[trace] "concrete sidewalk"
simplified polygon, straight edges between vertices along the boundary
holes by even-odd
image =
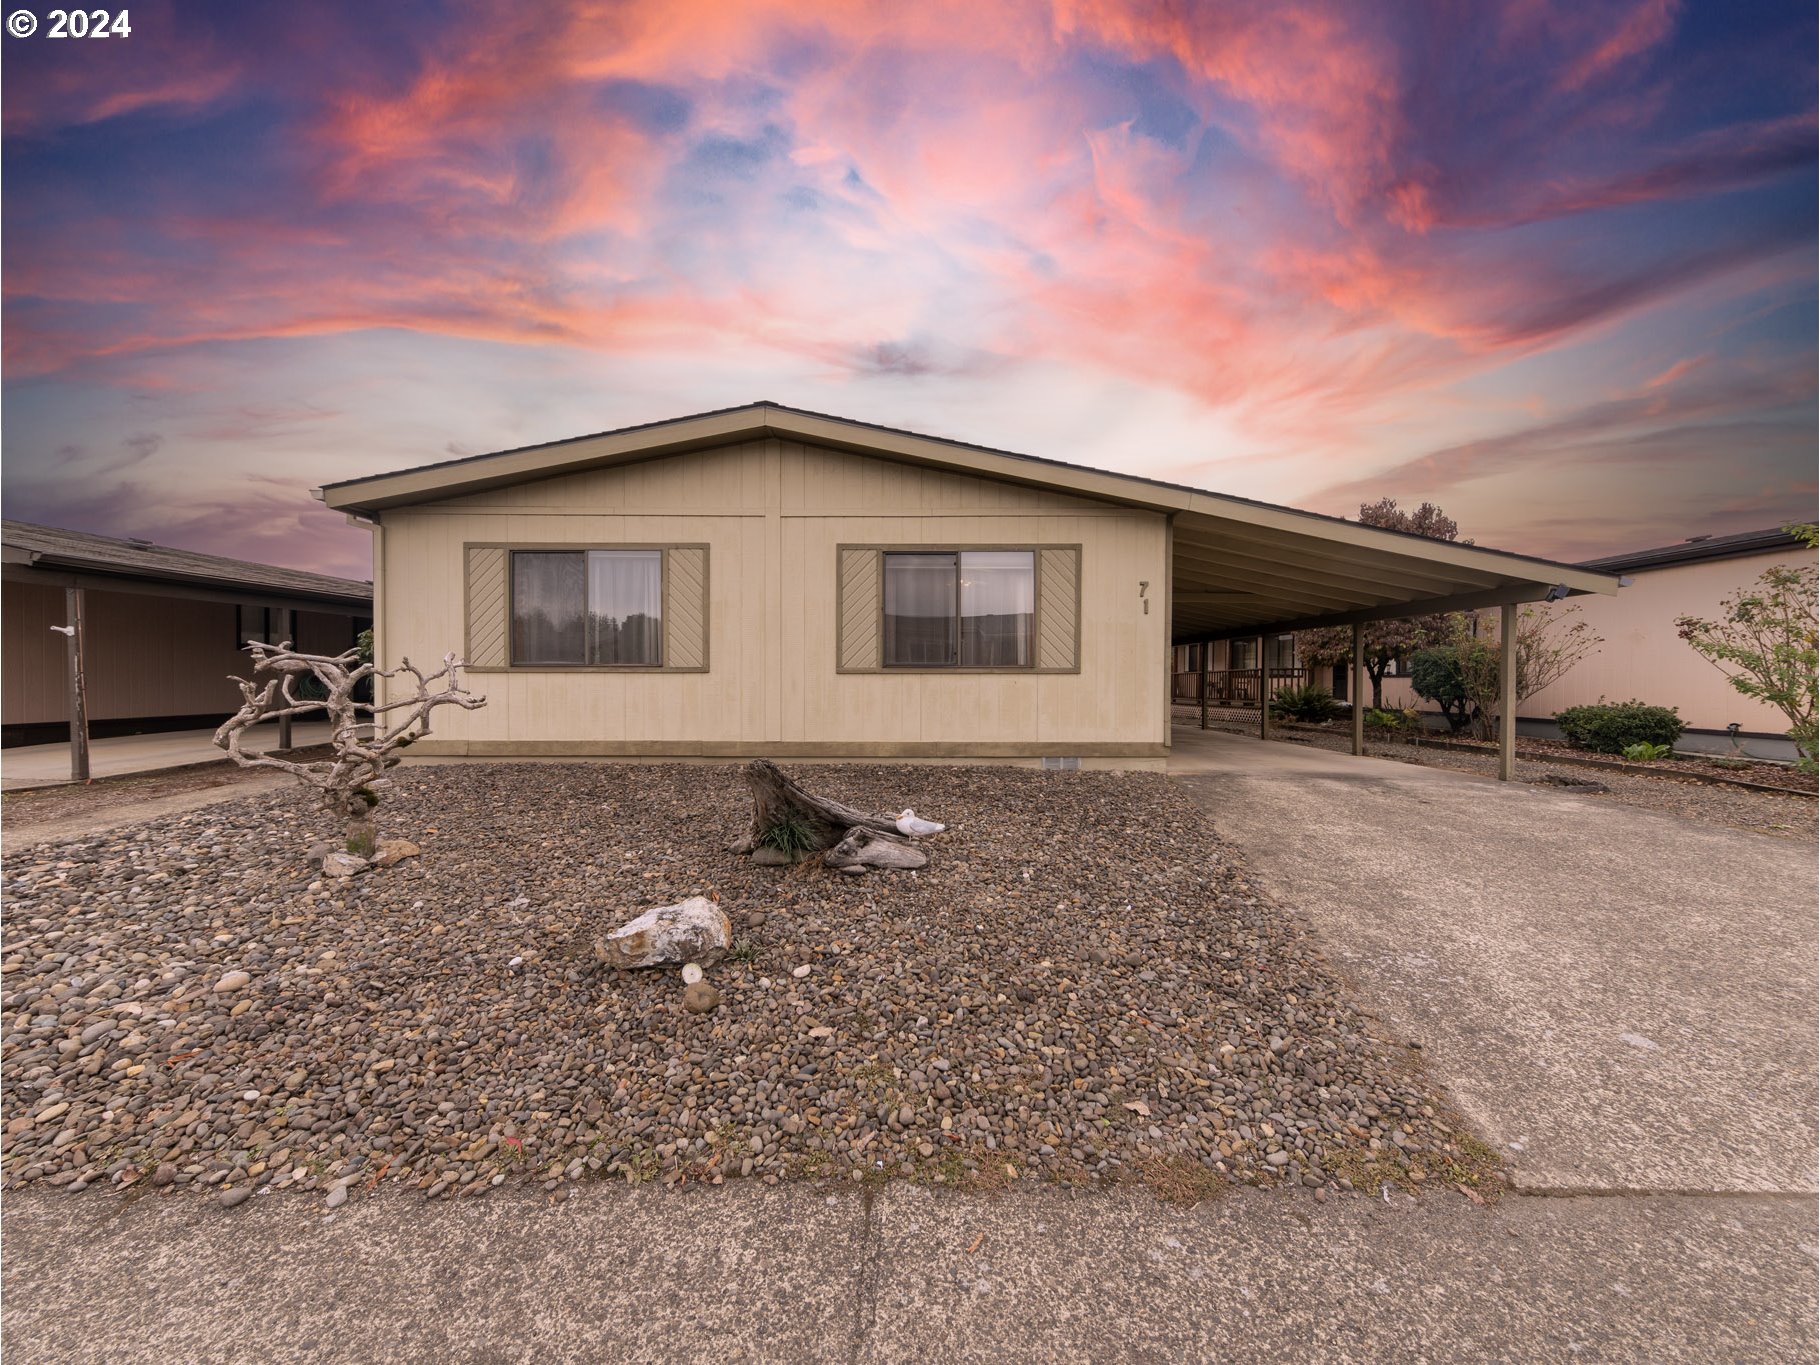
[[[1816,876],[1811,846],[1532,785],[1196,729],[1179,733],[1171,767],[1281,900],[1311,918],[1327,957],[1349,978],[1357,999],[1422,1047],[1427,1068],[1531,1186],[1574,1191],[1812,1192],[1816,1186]]]
[[[276,1194],[229,1213],[180,1192],[129,1203],[107,1193],[32,1193],[7,1198],[4,1349],[9,1365],[262,1361],[1114,1361],[1474,1359],[1811,1360],[1815,1350],[1814,1200],[1510,1199],[1487,1211],[1453,1195],[1315,1200],[1300,1193],[1239,1191],[1191,1210],[1160,1204],[1141,1191],[944,1196],[898,1183],[873,1196],[805,1184],[771,1188],[746,1182],[694,1194],[592,1183],[559,1204],[519,1187],[453,1206],[393,1192],[325,1214],[317,1202]]]
[[[166,732],[91,740],[90,769],[91,779],[136,775],[228,759],[213,743],[213,729]],[[0,790],[18,790],[66,784],[70,779],[70,749],[67,743],[13,747],[0,754]],[[292,743],[299,748],[328,742],[330,728],[324,721],[295,724]],[[276,746],[277,722],[266,722],[256,729],[257,743],[249,742],[247,748],[269,749]]]

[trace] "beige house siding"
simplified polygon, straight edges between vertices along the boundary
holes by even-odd
[[[1633,582],[1614,597],[1591,596],[1574,599],[1580,615],[1604,640],[1596,653],[1582,661],[1559,682],[1522,703],[1521,716],[1542,721],[1571,706],[1635,698],[1650,704],[1676,707],[1685,724],[1692,729],[1722,730],[1734,721],[1747,733],[1783,734],[1789,723],[1780,711],[1737,693],[1719,671],[1678,637],[1674,622],[1682,615],[1717,617],[1722,599],[1752,582],[1772,564],[1794,567],[1813,563],[1813,555],[1793,551],[1701,561],[1633,573]],[[1423,706],[1405,678],[1385,679],[1385,702],[1391,706]]]
[[[1168,580],[1166,516],[1066,494],[775,439],[765,439],[547,479],[384,512],[378,572],[381,656],[426,661],[461,648],[468,617],[464,548],[473,544],[706,545],[708,671],[700,673],[512,670],[475,675],[472,686],[490,699],[481,711],[437,715],[435,736],[418,749],[443,754],[822,754],[1013,757],[1049,754],[1160,756],[1166,747],[1167,612],[1157,588]],[[1080,548],[1080,667],[1065,673],[840,672],[837,666],[838,558],[842,545],[1062,545]],[[1152,584],[1149,611],[1139,592],[1140,580]]]

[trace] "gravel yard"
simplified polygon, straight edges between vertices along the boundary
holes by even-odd
[[[322,821],[300,792],[265,794],[90,836],[8,850],[3,975],[4,1185],[193,1187],[230,1206],[257,1188],[313,1191],[332,1205],[393,1181],[434,1196],[479,1195],[509,1179],[559,1186],[590,1175],[681,1184],[737,1177],[914,1178],[947,1185],[1146,1177],[1159,1191],[1195,1197],[1229,1180],[1320,1186],[1476,1180],[1488,1167],[1401,1049],[1349,1006],[1298,918],[1264,896],[1165,777],[994,768],[845,766],[793,771],[810,789],[870,809],[915,808],[949,824],[924,872],[845,877],[812,865],[769,870],[723,851],[749,816],[739,770],[717,766],[476,765],[406,768],[381,810],[381,834],[415,839],[423,855],[348,883],[318,880],[304,857]],[[691,893],[716,897],[735,923],[735,954],[708,971],[723,1000],[711,1014],[687,1014],[675,972],[612,973],[594,964],[592,934]]]
[[[1574,783],[1597,782],[1608,790],[1601,792],[1575,787],[1577,794],[1787,838],[1816,839],[1816,799],[1798,794],[1785,795],[1681,779],[1665,771],[1660,776],[1618,772],[1565,763],[1549,763],[1520,753],[1515,770],[1518,781],[1541,782],[1552,776]],[[1490,775],[1497,773],[1496,755],[1368,738],[1365,752],[1373,756]],[[1350,733],[1340,726],[1329,732],[1307,726],[1276,731],[1276,742],[1301,743],[1333,751],[1350,752]],[[1252,723],[1214,722],[1212,728],[1255,736],[1255,714]],[[1750,771],[1735,775],[1752,778]]]

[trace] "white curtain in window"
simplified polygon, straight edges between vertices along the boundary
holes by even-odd
[[[956,578],[959,558],[953,553],[893,553],[885,555],[885,643],[882,662],[888,666],[946,666],[956,662]]]
[[[964,667],[1027,667],[1031,660],[1035,589],[1034,556],[1030,551],[967,551],[960,556],[960,664]]]
[[[645,551],[593,551],[588,553],[588,661],[595,664],[660,666],[662,641],[662,551]]]

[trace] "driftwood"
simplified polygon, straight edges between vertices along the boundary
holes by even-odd
[[[342,823],[348,852],[362,858],[373,858],[378,846],[373,814],[387,771],[402,760],[397,752],[430,732],[430,714],[436,706],[453,704],[469,711],[484,705],[486,698],[468,693],[460,682],[461,661],[449,653],[440,671],[427,675],[404,659],[396,670],[379,670],[353,650],[334,656],[298,653],[288,641],[278,645],[248,642],[256,676],[267,675],[263,683],[233,677],[244,699],[241,709],[218,729],[213,741],[241,766],[281,769],[316,789],[332,816]],[[243,752],[242,741],[252,725],[277,717],[323,715],[330,723],[330,758],[301,763],[262,752]],[[354,692],[367,677],[411,679],[415,693],[380,705],[356,702]],[[322,698],[298,697],[296,687],[310,679],[326,694]]]
[[[747,765],[746,776],[753,800],[752,822],[746,834],[730,847],[734,853],[751,854],[762,847],[765,833],[779,823],[792,820],[807,832],[808,840],[804,855],[821,850],[827,867],[858,873],[872,867],[911,869],[925,866],[928,857],[899,831],[898,816],[871,813],[807,792],[770,761],[760,758]]]
[[[842,841],[826,851],[823,858],[825,865],[836,870],[861,872],[871,867],[910,870],[921,868],[928,863],[928,855],[901,836],[894,834],[887,835],[873,830],[856,828],[850,831]]]

